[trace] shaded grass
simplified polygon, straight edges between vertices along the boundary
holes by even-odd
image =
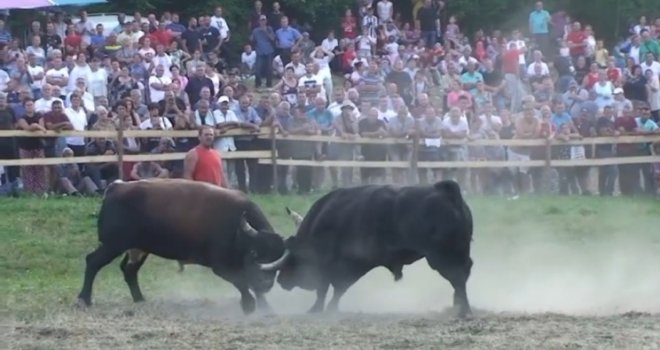
[[[0,199],[0,275],[3,281],[0,285],[0,295],[4,296],[1,308],[15,317],[25,319],[42,316],[59,308],[68,308],[73,302],[82,282],[85,255],[96,247],[96,213],[100,204],[99,199],[59,198],[42,199],[23,198],[19,199]],[[660,244],[660,201],[651,199],[581,197],[524,197],[516,201],[507,201],[501,198],[472,197],[467,199],[472,208],[475,222],[475,244],[493,246],[505,253],[529,242],[564,242],[571,245],[588,247],[609,242],[641,241]],[[191,288],[209,290],[209,295],[228,289],[225,282],[215,277],[206,269],[189,266],[183,275],[177,275],[177,263],[151,256],[139,276],[148,299],[151,295],[149,286],[171,284],[185,280]],[[276,228],[283,236],[294,233],[294,226],[285,213],[284,205],[304,214],[319,195],[305,196],[253,196]],[[116,261],[100,272],[96,281],[94,299],[131,301]]]

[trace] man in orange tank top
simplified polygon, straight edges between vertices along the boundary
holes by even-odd
[[[200,128],[199,133],[199,138],[200,144],[188,152],[184,160],[184,178],[190,180],[204,182],[216,185],[222,187],[228,188],[228,183],[225,177],[220,153],[213,148],[215,136],[215,130],[210,126],[205,125]]]

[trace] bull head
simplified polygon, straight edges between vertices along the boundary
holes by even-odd
[[[245,212],[241,217],[240,224],[240,229],[249,236],[253,237],[257,237],[258,235],[258,231],[251,226],[247,221],[245,216]]]
[[[259,264],[261,270],[264,271],[274,271],[279,269],[284,263],[288,257],[290,253],[288,249],[286,249],[282,256],[277,260],[273,262],[264,264]]]
[[[288,207],[285,207],[287,213],[292,219],[297,228],[298,228],[303,220],[303,217],[298,213],[292,210]]]

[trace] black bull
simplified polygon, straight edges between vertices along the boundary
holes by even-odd
[[[273,287],[276,271],[261,271],[260,264],[274,261],[283,256],[285,249],[284,239],[273,231],[272,227],[260,209],[242,193],[188,180],[153,179],[127,183],[120,182],[111,184],[106,192],[98,217],[98,233],[99,247],[87,256],[83,287],[79,295],[79,301],[86,306],[91,304],[92,286],[97,272],[126,251],[120,266],[135,303],[144,300],[138,281],[138,272],[149,254],[209,267],[218,276],[232,283],[241,292],[241,307],[246,314],[255,310],[255,300],[249,290],[255,291],[257,307],[268,309],[264,294]]]
[[[461,317],[471,313],[466,291],[466,285],[472,266],[470,255],[473,226],[471,211],[463,199],[458,184],[452,181],[442,181],[433,185],[401,187],[369,185],[335,190],[324,196],[314,203],[304,218],[287,209],[299,226],[297,234],[286,241],[288,251],[278,261],[260,266],[266,270],[279,270],[278,282],[286,291],[296,287],[316,291],[318,297],[309,312],[320,312],[324,310],[327,291],[332,284],[334,292],[327,310],[337,310],[339,301],[348,288],[373,268],[383,266],[390,270],[396,280],[402,278],[402,267],[425,257],[430,266],[451,283],[454,290],[453,303]]]

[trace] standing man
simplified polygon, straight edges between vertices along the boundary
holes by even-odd
[[[432,48],[438,40],[438,33],[441,33],[440,20],[438,15],[438,11],[433,5],[431,0],[425,0],[423,7],[420,8],[417,13],[417,20],[419,24],[419,28],[421,29],[422,38],[425,42],[426,48]]]
[[[213,148],[215,136],[215,131],[212,126],[202,125],[199,131],[199,140],[200,144],[188,152],[184,160],[184,173],[183,177],[190,180],[204,182],[226,188],[228,188],[228,182],[225,176],[220,153]]]
[[[547,58],[550,53],[550,46],[549,26],[551,19],[549,12],[544,9],[542,1],[537,1],[535,10],[530,13],[529,18],[529,24],[530,32],[533,36],[538,46]]]
[[[272,69],[273,56],[275,49],[275,36],[272,27],[268,26],[266,15],[262,15],[259,19],[259,26],[252,31],[251,40],[254,44],[257,57],[255,67],[255,88],[258,89],[261,87],[262,79],[266,77],[266,84],[267,88],[272,88],[273,67]]]
[[[300,32],[294,28],[290,27],[289,24],[288,17],[282,15],[281,22],[281,26],[276,32],[277,46],[282,62],[283,66],[285,66],[291,61],[291,57],[292,49],[299,43],[302,38],[302,36]]]

